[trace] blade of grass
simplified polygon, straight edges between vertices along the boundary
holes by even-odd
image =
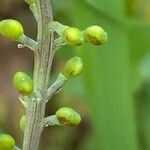
[[[138,150],[137,136],[136,129],[136,125],[134,113],[134,109],[132,95],[131,93],[132,81],[130,81],[130,62],[128,48],[128,40],[125,27],[118,24],[114,22],[108,18],[104,18],[98,11],[91,10],[92,8],[82,1],[76,0],[74,6],[74,7],[79,9],[75,11],[75,15],[74,17],[77,25],[85,28],[87,24],[92,24],[95,22],[105,28],[108,33],[109,39],[108,44],[102,47],[98,47],[92,48],[89,44],[79,49],[79,51],[84,60],[85,68],[84,72],[85,84],[87,88],[87,94],[88,104],[91,110],[92,130],[93,128],[91,138],[89,142],[86,141],[86,149],[119,150]],[[97,5],[101,5],[101,1],[97,1]]]

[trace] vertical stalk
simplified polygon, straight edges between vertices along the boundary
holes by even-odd
[[[49,24],[53,19],[51,4],[51,0],[36,0],[37,9],[38,15],[38,34],[37,38],[38,46],[38,53],[35,53],[34,70],[33,76],[34,88],[34,92],[32,96],[28,98],[27,108],[26,110],[27,122],[25,131],[24,135],[23,150],[38,150],[39,142],[41,134],[43,129],[42,123],[43,117],[44,119],[46,100],[47,96],[48,82],[49,80],[51,67],[54,54],[52,50],[53,42],[53,34],[48,33],[48,26]],[[39,97],[35,94],[38,90],[40,97]]]

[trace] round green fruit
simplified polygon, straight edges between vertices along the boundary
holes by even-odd
[[[56,113],[55,114],[60,123],[64,125],[71,126],[76,126],[81,122],[81,118],[80,114],[76,112],[76,111],[71,108],[65,107],[61,107],[63,108],[58,109]]]
[[[19,125],[22,131],[24,132],[24,131],[26,124],[26,117],[27,116],[23,115],[20,120],[20,121]]]
[[[30,76],[27,74],[23,72],[18,72],[14,75],[13,80],[13,85],[19,93],[20,93],[24,95],[30,95],[32,93],[33,89],[33,82]]]
[[[67,79],[70,79],[77,76],[82,72],[83,68],[83,64],[81,58],[80,58],[76,56],[77,57],[73,57],[69,59],[66,63],[62,73]]]
[[[64,39],[64,40],[68,45],[73,46],[78,46],[82,44],[83,43],[83,39],[82,32],[77,28],[71,27],[69,27],[65,29],[63,33]]]
[[[14,138],[7,134],[0,134],[0,150],[13,150],[13,149],[15,146],[15,142]]]
[[[84,35],[85,41],[89,42],[95,45],[101,45],[107,42],[108,39],[107,34],[104,30],[104,29],[99,26],[95,25],[93,26],[91,26],[85,29],[87,30],[84,31]]]
[[[23,35],[24,31],[23,27],[22,27],[21,23],[16,20],[11,19],[8,19],[0,21],[0,34],[14,40],[17,40]]]

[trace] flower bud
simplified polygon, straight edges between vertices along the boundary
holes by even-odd
[[[26,117],[27,116],[23,115],[20,120],[20,121],[19,125],[22,131],[24,132],[24,131],[26,124]]]
[[[30,5],[34,4],[35,2],[35,0],[26,0],[24,1]]]
[[[18,40],[23,34],[24,31],[22,26],[21,23],[15,20],[11,19],[8,19],[0,21],[0,34],[2,34],[2,35],[14,40]]]
[[[78,113],[74,110],[70,108],[66,107],[61,107],[63,108],[58,109],[56,113],[55,114],[60,123],[61,124],[69,126],[77,126],[81,121],[81,117],[79,113]]]
[[[15,140],[13,139],[14,138],[7,134],[0,134],[0,150],[13,150],[13,149],[15,146]]]
[[[89,42],[95,45],[101,45],[105,43],[106,43],[108,38],[107,37],[107,33],[103,30],[105,29],[103,29],[99,26],[93,25],[95,26],[91,26],[85,29],[87,30],[84,31],[84,35],[85,41]]]
[[[78,46],[82,44],[83,40],[82,32],[77,28],[71,27],[69,27],[65,29],[63,33],[64,39],[64,40],[68,45],[73,46]]]
[[[33,89],[33,82],[30,76],[23,72],[18,72],[14,75],[13,80],[13,85],[16,89],[17,91],[24,95],[30,95],[32,93]]]
[[[83,64],[81,58],[80,58],[76,56],[77,57],[73,57],[69,59],[66,63],[62,73],[67,79],[70,79],[77,76],[82,72],[83,68]]]

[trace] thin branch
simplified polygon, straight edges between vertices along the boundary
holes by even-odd
[[[64,77],[64,75],[60,73],[61,74],[59,74],[57,79],[47,91],[47,101],[46,101],[47,103],[49,99],[50,100],[54,94],[61,90],[62,86],[66,83],[68,79]]]
[[[13,150],[21,150],[19,147],[15,146]]]
[[[24,96],[20,95],[18,98],[22,104],[26,109],[27,105],[27,104],[24,99]]]
[[[35,1],[31,0],[25,0],[25,1],[29,6],[29,7],[32,12],[34,17],[35,17],[36,21],[38,21],[38,16],[37,7],[35,3]]]
[[[60,124],[56,116],[54,115],[44,118],[43,125],[43,127],[54,126],[55,125],[59,125]]]
[[[65,43],[63,38],[61,37],[60,37],[54,41],[54,47],[53,48],[54,52],[55,52],[61,48],[65,45],[67,44]]]
[[[55,32],[59,35],[62,36],[63,35],[63,31],[67,28],[69,27],[67,26],[62,24],[56,21],[54,21],[50,23],[49,26],[49,31],[51,32]]]
[[[38,21],[38,20],[37,7],[35,3],[31,5],[30,4],[30,9],[32,12],[34,16],[36,21]]]
[[[37,52],[38,46],[37,42],[25,35],[21,36],[21,37],[18,41],[18,42],[22,43],[18,45],[18,48],[28,47],[35,52],[36,50]]]

